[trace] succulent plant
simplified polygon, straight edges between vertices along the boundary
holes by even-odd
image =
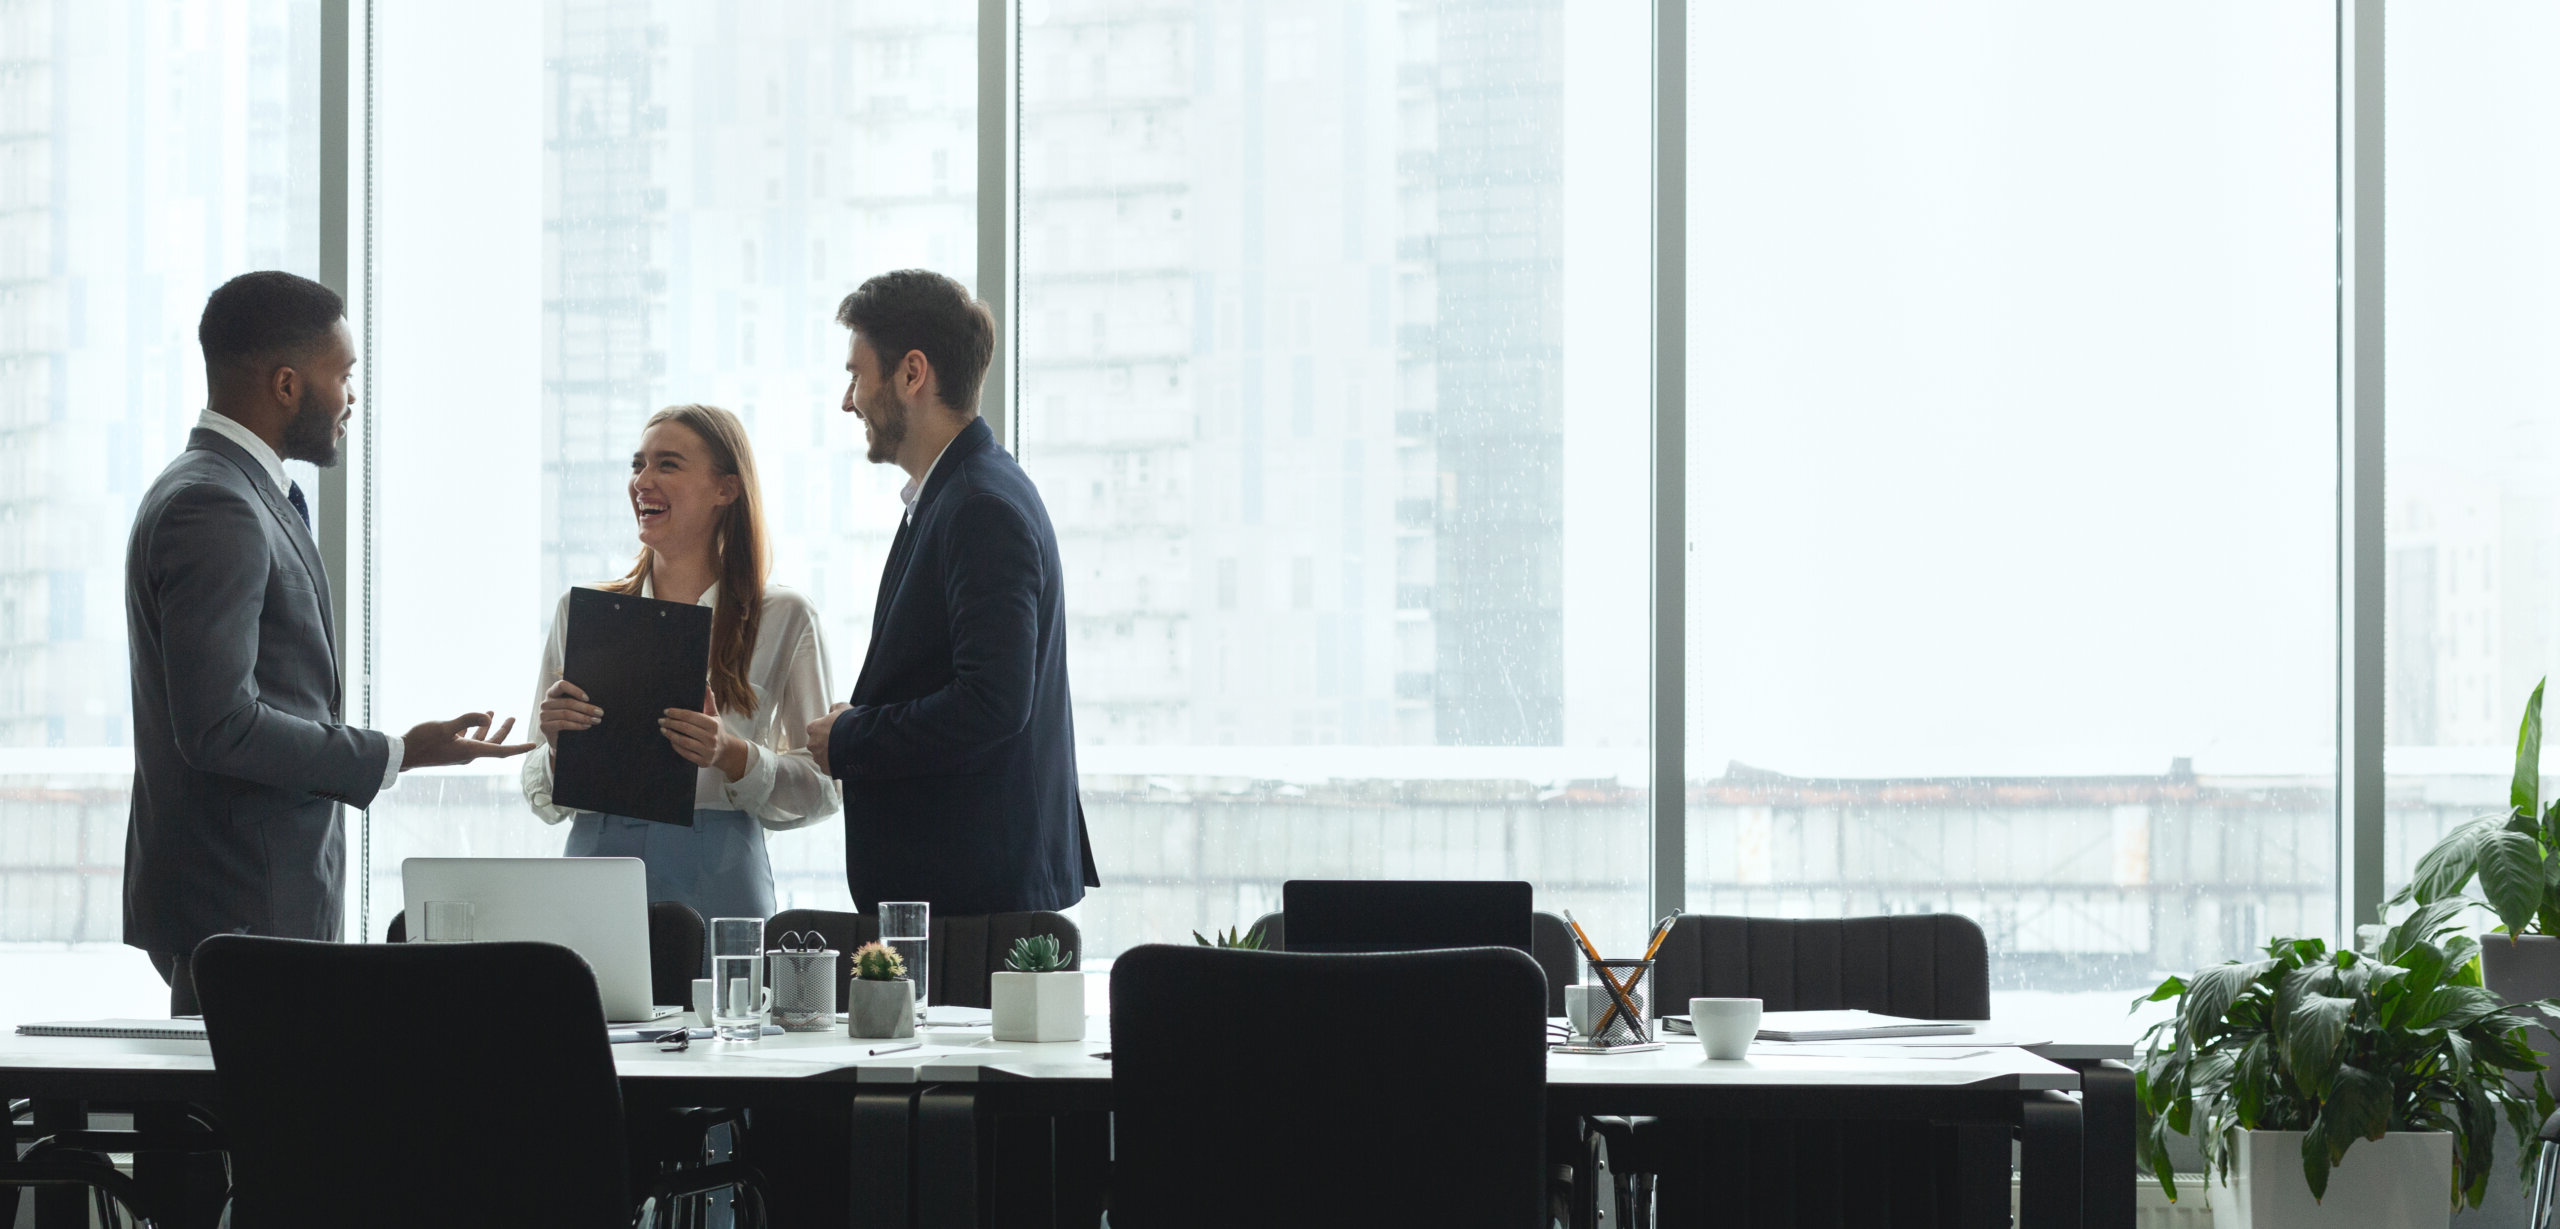
[[[1215,939],[1201,935],[1197,930],[1192,932],[1197,945],[1228,949],[1251,950],[1265,950],[1266,940],[1261,924],[1257,922],[1254,926],[1241,932],[1232,927],[1223,932],[1215,933]]]
[[[1068,959],[1059,940],[1049,933],[1021,938],[1014,944],[1006,960],[1007,969],[1014,972],[1031,973],[1065,972]]]
[[[856,978],[860,980],[882,981],[903,979],[907,975],[902,959],[894,949],[877,941],[864,945],[855,951],[853,958]]]

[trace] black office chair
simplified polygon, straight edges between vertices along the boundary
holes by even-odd
[[[1062,915],[1044,910],[974,915],[933,915],[929,927],[931,954],[927,991],[929,1004],[983,1008],[990,1006],[991,975],[1001,970],[1016,940],[1040,934],[1055,935],[1067,957],[1067,971],[1081,968],[1081,935],[1075,923]],[[775,915],[766,925],[767,946],[777,945],[783,935],[796,932],[821,936],[826,946],[839,952],[838,1003],[847,1002],[845,982],[851,977],[851,952],[879,938],[878,915],[794,908]]]
[[[1993,1206],[2006,1218],[2011,1146],[1999,1127],[1901,1122],[1702,1121],[1595,1118],[1610,1147],[1622,1224],[1680,1226],[1732,1223],[1954,1225]],[[1691,997],[1757,997],[1766,1011],[1860,1009],[1907,1017],[1981,1019],[1989,1017],[1987,948],[1980,927],[1962,916],[1940,914],[1834,919],[1787,919],[1697,915],[1680,917],[1658,953],[1652,975],[1655,999],[1667,1014],[1683,1014]]]
[[[1531,956],[1545,974],[1548,986],[1547,1013],[1551,1018],[1565,1015],[1564,988],[1579,983],[1583,960],[1567,923],[1558,915],[1539,911],[1532,914]],[[1263,934],[1265,950],[1287,951],[1285,913],[1273,912],[1262,916],[1256,924]]]
[[[736,1187],[744,1212],[761,1219],[760,1187],[748,1167],[734,1163],[659,1176],[635,1205],[626,1157],[622,1099],[593,974],[574,951],[546,943],[353,945],[220,934],[200,944],[193,961],[219,1081],[237,1217],[242,1224],[424,1226],[623,1226],[654,1210],[660,1222],[677,1199]],[[451,1017],[457,1003],[476,1004],[466,1020]],[[491,1106],[507,1107],[501,1121],[491,1122]]]
[[[653,1005],[691,1007],[691,981],[707,976],[705,939],[706,923],[698,912],[679,901],[657,901],[647,907]],[[405,911],[395,913],[387,926],[385,942],[396,944],[406,942]]]
[[[1112,970],[1111,1001],[1115,1152],[1111,1220],[1115,1229],[1167,1226],[1401,1226],[1437,1224],[1528,1229],[1546,1224],[1544,1146],[1546,1039],[1542,972],[1525,954],[1506,947],[1367,954],[1307,954],[1147,944],[1121,955]]]

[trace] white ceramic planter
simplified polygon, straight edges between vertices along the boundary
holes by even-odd
[[[863,1039],[907,1038],[915,1034],[914,982],[906,979],[872,980],[853,978],[847,984],[846,1018],[849,1037]]]
[[[2379,1141],[2357,1140],[2331,1173],[2324,1199],[2314,1202],[2301,1164],[2302,1131],[2250,1131],[2241,1133],[2233,1159],[2229,1186],[2215,1179],[2207,1189],[2216,1229],[2444,1229],[2451,1222],[2452,1136],[2446,1132],[2391,1132]]]
[[[1079,972],[1054,972],[1044,973],[996,972],[991,975],[990,1000],[994,1041],[1031,1042],[1082,1041],[1085,1027],[1085,976]]]

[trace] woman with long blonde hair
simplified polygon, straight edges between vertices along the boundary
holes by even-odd
[[[552,750],[559,731],[589,728],[603,715],[574,680],[561,677],[568,596],[564,592],[552,622],[538,679],[535,718],[543,743],[524,761],[522,789],[535,814],[550,824],[573,819],[566,855],[639,857],[646,863],[649,899],[683,901],[705,917],[769,917],[776,911],[773,883],[763,832],[803,826],[835,813],[842,805],[836,785],[806,750],[805,726],[827,711],[832,689],[815,607],[799,593],[771,583],[755,462],[743,427],[732,413],[715,407],[687,404],[661,410],[648,420],[633,459],[628,494],[642,549],[630,573],[595,589],[713,607],[710,665],[701,711],[669,709],[657,716],[661,731],[685,759],[699,767],[691,827],[567,810],[552,803]]]

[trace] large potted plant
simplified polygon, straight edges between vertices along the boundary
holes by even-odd
[[[2541,1069],[2524,1038],[2525,1021],[2479,981],[2476,939],[2454,932],[2463,902],[2424,905],[2361,951],[2332,951],[2319,939],[2277,939],[2262,960],[2228,963],[2166,980],[2142,1001],[2177,1000],[2176,1013],[2147,1032],[2136,1074],[2141,1161],[2176,1200],[2168,1142],[2170,1131],[2194,1137],[2205,1155],[2217,1225],[2272,1229],[2329,1225],[2376,1229],[2445,1225],[2450,1206],[2478,1206],[2488,1186],[2502,1119],[2527,1167],[2538,1150],[2537,1128],[2553,1102],[2537,1080],[2521,1088],[2504,1074]]]
[[[2474,901],[2464,890],[2476,880],[2480,891],[2476,901],[2498,916],[2501,926],[2480,944],[2486,986],[2512,1004],[2560,997],[2560,918],[2560,798],[2545,807],[2538,798],[2543,695],[2545,680],[2531,692],[2521,722],[2507,808],[2481,816],[2449,832],[2419,860],[2410,882],[2390,900],[2392,904]],[[2547,1026],[2538,1020],[2528,1038],[2547,1063],[2555,1047]]]

